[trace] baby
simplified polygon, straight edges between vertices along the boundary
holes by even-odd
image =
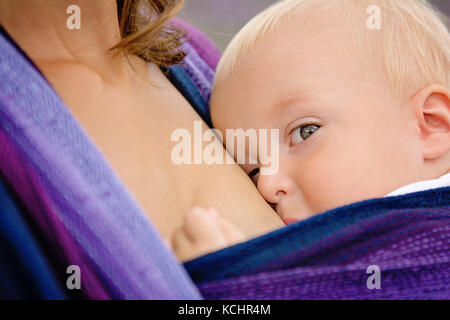
[[[367,199],[401,194],[450,185],[450,102],[449,79],[450,35],[442,18],[425,0],[287,0],[275,4],[250,21],[231,42],[218,66],[211,100],[211,115],[214,126],[220,130],[262,128],[279,130],[279,171],[272,175],[260,175],[261,164],[246,164],[241,165],[254,182],[260,193],[286,224],[302,220],[336,207]],[[171,243],[178,257],[184,260],[245,240],[243,234],[212,209],[196,208],[187,214],[184,225],[175,233]]]

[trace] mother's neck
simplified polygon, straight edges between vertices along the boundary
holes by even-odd
[[[0,23],[30,57],[37,63],[50,63],[59,61],[80,63],[87,66],[101,74],[106,76],[123,71],[123,59],[114,59],[109,49],[120,41],[121,37],[117,14],[116,0],[104,0],[98,1],[82,0],[3,0],[0,3]],[[78,5],[81,10],[81,29],[68,30],[66,23],[71,15],[66,12],[69,5]]]

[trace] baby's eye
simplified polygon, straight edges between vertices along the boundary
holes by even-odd
[[[254,169],[248,173],[248,176],[251,178],[255,185],[257,185],[258,178],[259,174],[259,168],[256,168]]]
[[[309,124],[304,126],[298,127],[291,132],[291,144],[292,144],[296,145],[309,138],[314,132],[320,128],[320,125]]]

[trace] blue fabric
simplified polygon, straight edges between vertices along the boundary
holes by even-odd
[[[65,296],[56,279],[42,251],[23,218],[21,213],[21,209],[14,203],[11,193],[6,188],[4,182],[0,180],[0,284],[0,299],[65,299]]]
[[[184,265],[194,282],[198,283],[214,281],[256,273],[262,269],[266,272],[289,267],[285,263],[282,267],[275,261],[280,261],[293,253],[336,233],[350,225],[390,211],[399,211],[433,208],[450,208],[450,187],[436,189],[399,196],[374,199],[359,202],[327,211],[311,218],[288,226],[252,240],[206,255],[194,260],[186,262]],[[327,259],[325,263],[330,264],[334,263],[330,255],[326,255]]]

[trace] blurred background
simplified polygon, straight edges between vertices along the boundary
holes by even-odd
[[[277,1],[275,0],[185,0],[185,6],[179,17],[189,23],[201,30],[213,39],[222,52],[226,46],[236,32],[248,21],[254,16],[268,6]],[[430,0],[435,6],[450,16],[450,0]]]

